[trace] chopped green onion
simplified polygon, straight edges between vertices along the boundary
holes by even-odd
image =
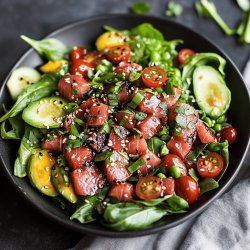
[[[74,118],[74,122],[83,127],[85,127],[85,125],[86,125],[84,121],[78,118]]]
[[[144,97],[143,95],[143,91],[138,91],[135,95],[132,100],[128,105],[130,108],[134,109],[140,104]]]
[[[79,106],[75,103],[69,103],[63,107],[63,109],[66,113],[70,113],[77,109],[78,107]]]
[[[136,112],[135,115],[135,117],[134,117],[136,121],[143,121],[147,116],[147,114],[143,112]]]
[[[131,129],[138,134],[141,135],[142,135],[142,132],[139,130],[135,128]]]
[[[139,79],[141,75],[142,74],[134,70],[133,69],[130,73],[129,77],[129,81],[132,82],[133,82]]]
[[[70,128],[71,130],[71,134],[75,136],[78,136],[79,134],[79,132],[76,126],[76,124],[71,124]]]
[[[119,102],[117,94],[108,94],[109,104],[111,107],[117,107],[119,104]]]
[[[107,122],[102,125],[99,131],[99,133],[106,134],[110,134],[111,130],[111,120]],[[113,124],[113,121],[112,122]]]
[[[144,159],[140,158],[135,162],[133,163],[128,167],[129,172],[132,173],[139,169],[141,166],[145,164],[145,163]]]
[[[160,173],[156,175],[161,179],[167,178],[166,177],[166,175],[162,173]]]
[[[168,154],[169,152],[169,151],[166,145],[165,144],[161,147],[160,154],[162,156],[164,156]]]
[[[94,159],[95,162],[99,162],[104,161],[109,158],[110,158],[112,154],[113,153],[109,151],[106,151],[102,152],[96,155]]]

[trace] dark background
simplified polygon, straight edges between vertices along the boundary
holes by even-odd
[[[91,16],[95,16],[110,13],[128,13],[131,3],[136,1],[94,0],[89,1],[71,0],[44,0],[40,1],[30,0],[0,0],[0,83],[4,80],[12,66],[25,50],[29,47],[19,39],[20,34],[24,34],[30,37],[39,39],[55,29],[68,23]],[[22,197],[11,184],[0,168],[0,249],[65,249],[74,246],[82,236],[78,233],[66,229],[54,223],[39,213],[25,200]],[[194,9],[194,1],[188,0],[175,0],[183,5],[184,10],[181,16],[171,18],[190,27],[211,39],[225,51],[234,62],[238,68],[242,71],[247,60],[250,55],[250,46],[243,46],[238,44],[236,37],[226,37],[216,25],[212,21],[198,17]],[[243,14],[235,3],[235,0],[225,0],[215,1],[219,11],[229,26],[234,27],[238,24]],[[152,7],[151,14],[164,17],[164,11],[168,2],[167,0],[154,0],[150,1]],[[245,160],[243,168],[247,168]]]

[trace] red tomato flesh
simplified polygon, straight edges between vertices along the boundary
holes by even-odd
[[[70,58],[71,62],[73,62],[77,60],[78,59],[84,58],[82,57],[87,54],[87,50],[84,48],[78,46],[74,46],[76,47],[73,47],[72,51],[71,49]]]
[[[122,60],[123,61],[127,62],[129,60],[131,51],[129,46],[127,45],[121,45],[117,46],[113,46],[108,48],[105,53],[108,60],[115,64],[119,64]]]
[[[165,83],[167,79],[167,75],[165,71],[159,67],[157,66],[149,66],[151,67],[146,67],[142,72],[142,80],[145,86],[150,87],[148,88],[153,88],[162,87]]]
[[[222,156],[215,152],[208,152],[203,156],[198,159],[197,166],[197,170],[199,174],[202,178],[214,178],[218,176],[220,176],[219,175],[223,169],[224,164]]]
[[[194,203],[198,198],[199,196],[199,187],[197,183],[194,179],[189,176],[182,176],[176,179],[175,180],[175,193],[184,199],[190,204]]]
[[[169,175],[170,168],[173,166],[178,166],[181,172],[181,175],[185,176],[186,174],[187,176],[187,169],[185,164],[182,159],[178,156],[174,154],[167,154],[162,160],[162,161],[161,165],[165,167],[167,175]]]
[[[229,144],[231,144],[235,141],[237,134],[237,130],[235,128],[231,127],[227,127],[223,128],[220,132],[219,140],[222,142],[226,140],[227,140]]]
[[[178,54],[178,60],[180,64],[186,63],[184,62],[191,56],[195,54],[195,52],[193,50],[186,48],[182,49],[181,49]]]

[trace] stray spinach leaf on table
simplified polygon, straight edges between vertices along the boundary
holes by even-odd
[[[145,2],[135,2],[131,7],[131,11],[136,14],[146,14],[150,11],[151,7],[149,3]]]

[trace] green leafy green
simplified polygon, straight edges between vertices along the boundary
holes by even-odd
[[[133,70],[130,72],[129,79],[129,81],[133,82],[139,79],[141,75],[142,74],[137,71]]]
[[[240,24],[240,25],[237,30],[237,34],[239,34],[239,42],[242,42],[240,43],[245,44],[250,43],[250,11],[248,11],[248,12]]]
[[[103,215],[104,222],[102,223],[106,226],[114,230],[119,231],[128,231],[148,228],[152,224],[160,219],[168,213],[162,209],[155,207],[149,207],[141,206],[135,203],[117,203],[115,204],[108,204]]]
[[[219,55],[215,53],[197,53],[193,56],[192,56],[184,63],[182,73],[182,81],[184,85],[184,89],[188,89],[191,83],[191,80],[193,72],[195,68],[201,65],[206,65],[211,64],[216,66],[221,74],[224,76],[224,69],[226,64],[226,60],[222,57]]]
[[[161,150],[162,147],[166,145],[165,142],[164,142],[156,136],[154,136],[148,140],[147,141],[148,147],[150,151],[157,155],[160,154]]]
[[[169,211],[173,210],[176,211],[181,211],[185,210],[189,208],[188,202],[182,198],[176,195],[172,195],[174,196],[169,197],[166,201],[169,207]]]
[[[105,152],[102,152],[96,155],[94,159],[95,162],[105,161],[107,159],[111,157],[112,153],[113,152],[107,151],[103,151]]]
[[[63,59],[66,58],[70,50],[60,41],[54,38],[45,39],[41,40],[40,41],[29,38],[23,35],[21,35],[21,39],[22,39],[26,42],[33,48],[36,50],[39,55],[45,57],[49,60],[53,60],[52,61]]]
[[[129,172],[132,173],[139,169],[141,166],[145,164],[145,162],[143,158],[139,158],[139,159],[131,164],[128,168]]]
[[[217,181],[216,181],[212,178],[206,178],[199,182],[200,191],[200,195],[203,195],[205,193],[215,189],[219,187],[219,185]]]
[[[183,9],[182,5],[173,1],[171,1],[168,3],[168,7],[166,11],[165,10],[165,15],[168,16],[178,16],[182,14],[183,10]]]
[[[21,141],[20,147],[19,147],[17,159],[15,160],[14,167],[14,175],[18,177],[25,177],[27,174],[27,166],[28,160],[30,156],[40,145],[41,132],[37,129],[26,124],[25,127],[25,132],[23,137]]]
[[[131,11],[136,14],[145,14],[149,12],[151,8],[150,4],[146,2],[135,2],[131,7]]]
[[[7,121],[9,121],[9,123],[11,128],[8,132],[6,129],[6,121],[4,121],[1,125],[1,137],[4,139],[21,139],[24,133],[24,123],[20,115],[14,117],[10,117]]]
[[[144,23],[135,27],[130,30],[130,35],[133,36],[139,36],[143,37],[150,38],[162,41],[164,41],[164,37],[162,33],[151,25],[150,23]]]
[[[216,7],[213,2],[206,0],[201,0],[201,5],[204,9],[203,13],[206,13],[206,15],[213,19],[217,24],[223,31],[226,35],[230,35],[235,34],[235,30],[232,29],[227,26],[229,25],[226,24],[218,13]],[[201,11],[200,12],[201,14]]]
[[[15,116],[22,112],[25,107],[30,103],[37,100],[50,95],[57,89],[58,80],[67,72],[68,66],[67,64],[66,68],[62,68],[52,73],[46,74],[42,76],[40,80],[36,83],[28,87],[19,95],[17,100],[10,110],[0,118],[0,122],[2,122],[7,119]]]
[[[195,168],[190,168],[188,172],[191,177],[192,177],[197,183],[199,179],[195,170],[193,169]]]
[[[188,154],[185,159],[185,160],[192,161],[196,161],[199,156],[203,153],[208,144],[199,144],[199,145],[192,147],[192,149]]]

